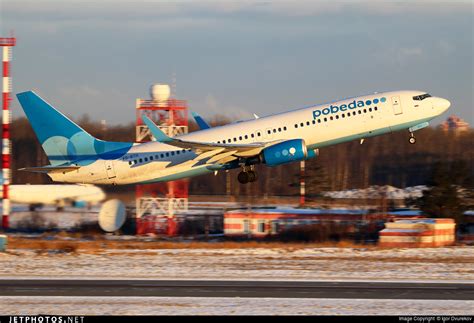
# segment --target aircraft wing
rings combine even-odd
[[[187,141],[176,138],[172,138],[168,136],[152,121],[145,115],[143,115],[142,119],[148,127],[157,141],[181,148],[186,149],[190,149],[198,151],[211,151],[218,150],[218,153],[224,153],[230,151],[235,151],[232,155],[240,157],[249,157],[257,155],[265,148],[273,145],[282,141],[283,140],[278,140],[270,142],[260,143],[238,144],[225,144],[202,142]]]

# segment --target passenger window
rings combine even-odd
[[[339,115],[336,115],[336,119],[339,119]]]
[[[141,159],[139,159],[139,162],[142,163],[144,161]]]
[[[309,120],[308,122],[307,120],[306,125],[309,126],[310,124]]]
[[[252,138],[254,138],[254,134],[252,132],[251,137]]]
[[[333,116],[332,117],[331,115],[330,120],[333,120]]]
[[[169,157],[169,153],[167,151],[166,153],[166,157]]]
[[[287,127],[285,125],[283,129],[285,132],[287,129]]]
[[[318,123],[321,123],[321,119],[318,119]]]
[[[243,138],[248,139],[248,135],[244,135],[246,136]]]
[[[294,128],[298,128],[298,124],[293,125],[296,127]]]
[[[239,140],[242,140],[242,136],[239,136]]]

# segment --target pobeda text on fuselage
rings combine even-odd
[[[353,140],[358,140],[395,131],[408,130],[410,143],[415,143],[414,132],[429,125],[430,120],[444,113],[450,106],[450,101],[419,91],[398,91],[378,93],[300,109],[212,128],[208,126],[202,118],[193,114],[202,130],[172,138],[167,136],[147,116],[141,116],[156,140],[142,144],[102,141],[92,136],[58,111],[32,91],[17,94],[18,99],[49,160],[51,165],[26,168],[22,170],[47,173],[54,181],[74,183],[121,184],[151,183],[169,181],[235,168],[242,168],[237,180],[242,183],[254,182],[257,178],[255,164],[274,166],[316,157],[319,148]]]

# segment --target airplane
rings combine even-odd
[[[54,108],[34,92],[28,91],[16,95],[31,125],[49,160],[51,165],[26,168],[21,170],[45,173],[54,181],[73,183],[109,184],[113,185],[144,184],[169,181],[236,168],[241,168],[237,178],[241,184],[257,181],[256,164],[275,166],[317,157],[320,148],[354,140],[363,142],[366,138],[408,129],[410,144],[416,143],[414,132],[428,126],[430,121],[445,112],[451,106],[448,100],[420,91],[397,91],[376,93],[303,108],[291,111],[253,119],[211,128],[202,118],[197,118],[202,130],[170,138],[144,114],[142,118],[151,131],[155,141],[143,143],[109,142],[95,138]]]
[[[45,205],[53,205],[59,210],[63,209],[65,206],[80,207],[88,207],[97,204],[105,199],[106,195],[102,189],[94,185],[86,184],[49,184],[45,185],[29,184],[13,184],[9,186],[9,197],[11,202],[21,204],[28,204],[30,210],[34,210],[38,207]],[[3,185],[0,189],[0,195],[3,191]],[[3,177],[0,175],[0,181],[3,182]]]

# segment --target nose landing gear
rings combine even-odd
[[[416,142],[416,138],[414,136],[413,132],[410,132],[410,136],[409,141],[410,144],[415,144]]]
[[[239,183],[244,184],[251,182],[255,182],[256,181],[258,177],[256,172],[255,171],[252,166],[243,166],[242,170],[238,175],[237,180],[238,178]]]

